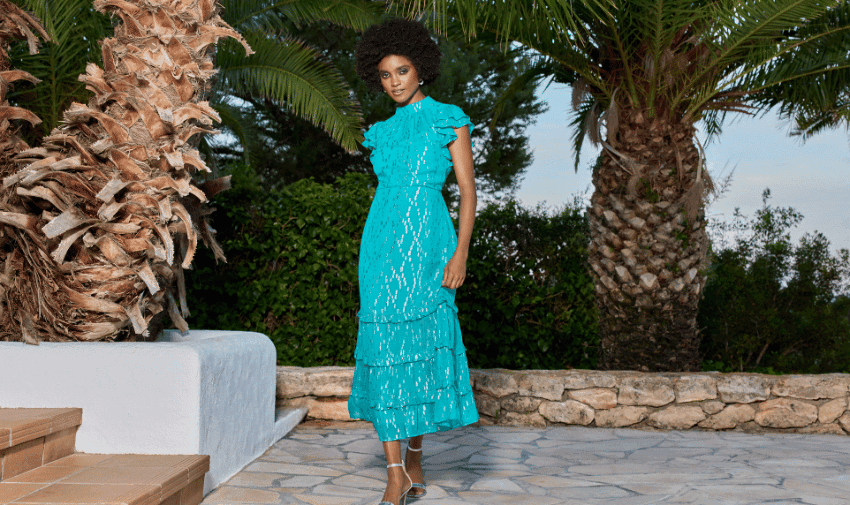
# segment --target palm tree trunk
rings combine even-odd
[[[600,313],[601,355],[600,365],[604,368],[649,371],[697,371],[700,364],[699,348],[700,336],[696,321],[698,302],[704,285],[708,241],[702,217],[704,193],[711,183],[702,167],[700,152],[694,142],[694,129],[690,125],[649,122],[640,114],[621,114],[618,140],[604,149],[592,179],[595,187],[589,214],[591,228],[590,263],[595,276],[598,308]]]
[[[15,121],[26,121],[35,126],[42,122],[37,116],[28,110],[11,106],[7,99],[7,94],[14,82],[24,80],[38,82],[31,74],[11,69],[8,54],[8,44],[13,40],[26,40],[31,54],[36,51],[40,38],[45,40],[49,39],[44,29],[36,19],[15,5],[5,0],[0,0],[0,178],[4,178],[16,172],[16,166],[13,160],[15,156],[30,147],[19,137]],[[0,265],[3,269],[0,279],[0,318],[4,323],[10,320],[10,298],[14,299],[17,282],[12,279],[17,269],[21,267],[20,254],[16,246],[21,233],[18,227],[27,227],[31,222],[27,217],[15,212],[20,209],[20,199],[13,189],[2,186],[0,190]],[[10,334],[17,340],[23,340],[29,343],[38,343],[31,331],[24,331],[23,325],[19,319],[17,328],[0,328],[0,340],[7,339]]]
[[[42,147],[22,151],[15,160],[22,168],[2,181],[21,201],[3,215],[3,222],[15,229],[0,283],[3,289],[0,311],[0,339],[33,341],[44,340],[121,340],[146,335],[153,316],[165,311],[180,330],[187,330],[182,269],[190,266],[199,237],[223,259],[206,220],[205,202],[216,190],[227,189],[226,180],[197,185],[191,174],[209,170],[190,141],[195,135],[215,132],[211,127],[218,115],[200,98],[214,72],[211,55],[215,42],[222,37],[235,37],[250,51],[241,36],[226,25],[217,14],[214,0],[181,0],[170,2],[150,0],[95,0],[95,7],[121,17],[113,37],[103,41],[104,70],[91,63],[80,79],[94,95],[87,105],[75,103],[64,114],[64,124],[50,133]]]
[[[13,40],[27,40],[31,52],[35,52],[39,41],[39,37],[45,40],[49,38],[40,23],[27,13],[7,0],[0,0],[0,177],[4,177],[14,171],[15,167],[11,161],[12,157],[23,150],[29,147],[17,134],[17,130],[13,126],[12,121],[17,120],[27,121],[33,125],[38,125],[42,121],[31,112],[24,109],[11,106],[6,97],[11,84],[16,81],[25,80],[32,82],[38,81],[30,74],[22,71],[11,71],[7,51],[9,42]]]

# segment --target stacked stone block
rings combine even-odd
[[[603,427],[763,431],[787,431],[803,433],[850,434],[850,414],[848,407],[850,374],[772,376],[755,374],[602,372],[582,370],[546,371],[542,370],[520,371],[490,369],[470,371],[481,423],[511,426],[532,426],[573,425]],[[278,367],[278,405],[288,407],[308,407],[308,418],[320,420],[348,420],[347,403],[353,369],[344,367],[324,367],[312,368]]]

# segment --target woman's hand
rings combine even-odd
[[[451,289],[456,289],[464,283],[466,272],[466,258],[462,258],[454,254],[444,269],[444,273],[442,282],[442,286]]]

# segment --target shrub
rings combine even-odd
[[[345,175],[334,186],[303,179],[281,191],[263,191],[248,168],[234,173],[234,189],[221,195],[214,221],[229,263],[216,266],[208,252],[199,250],[195,270],[187,274],[187,286],[194,315],[190,319],[191,326],[256,331],[268,335],[276,345],[280,364],[301,366],[352,365],[357,332],[356,313],[358,308],[357,259],[360,237],[374,190],[372,178],[357,174]],[[596,330],[592,285],[586,270],[587,222],[576,209],[566,209],[550,217],[541,210],[529,211],[512,202],[501,205],[491,204],[478,214],[465,284],[458,292],[461,326],[472,367],[538,368],[591,367],[595,362]]]
[[[351,173],[331,185],[304,180],[273,193],[262,189],[249,169],[236,170],[233,189],[217,198],[220,209],[214,218],[229,263],[216,265],[206,250],[199,251],[194,269],[186,277],[193,315],[191,326],[263,332],[276,344],[280,364],[301,366],[352,365],[357,332],[356,313],[358,308],[357,259],[360,237],[374,190],[371,177]],[[828,241],[821,233],[806,234],[795,246],[788,233],[803,217],[792,209],[772,207],[766,191],[763,206],[751,222],[737,211],[733,222],[714,225],[715,251],[698,317],[703,333],[704,370],[815,373],[850,370],[850,258],[846,249],[831,255]],[[478,213],[469,258],[466,284],[457,293],[460,321],[471,367],[526,369],[594,368],[598,341],[593,285],[586,266],[588,223],[576,205],[548,215],[543,209],[525,209],[514,201],[489,204]]]
[[[531,210],[521,207],[514,200],[501,204],[491,203],[478,213],[468,263],[467,281],[457,294],[457,303],[470,365],[482,368],[500,367],[516,369],[558,369],[574,367],[593,368],[596,363],[598,335],[593,286],[587,267],[588,222],[577,207],[565,207],[549,217],[541,208]]]
[[[318,184],[308,179],[293,184],[281,191],[267,192],[258,187],[248,168],[235,173],[234,190],[224,193],[218,201],[221,210],[215,215],[221,244],[228,259],[228,264],[215,265],[209,255],[197,258],[196,270],[187,277],[187,287],[195,314],[189,321],[195,327],[256,331],[268,335],[277,347],[279,364],[303,366],[336,365],[352,365],[357,331],[355,316],[358,307],[357,258],[360,236],[374,190],[369,177],[361,174],[350,174],[341,178],[336,185]]]
[[[705,358],[703,369],[726,371],[756,371],[772,373],[821,373],[850,370],[850,298],[846,297],[850,268],[847,250],[839,250],[836,256],[830,253],[828,240],[820,233],[807,234],[794,246],[788,231],[802,220],[802,216],[790,208],[778,208],[768,205],[770,193],[766,190],[763,197],[763,206],[750,223],[737,210],[733,222],[719,227],[716,232],[735,235],[734,245],[715,253],[700,308],[699,322],[703,330],[702,350]]]

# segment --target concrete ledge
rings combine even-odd
[[[656,429],[738,430],[742,431],[850,434],[850,374],[807,375],[780,375],[700,373],[643,373],[626,371],[542,370],[517,371],[501,369],[470,370],[471,380],[482,424],[525,426],[578,425],[596,427],[626,427]],[[354,369],[350,367],[277,367],[277,405],[283,407],[308,409],[307,419],[338,421],[351,420],[346,409]]]
[[[306,416],[307,412],[307,408],[284,408],[280,409],[276,409],[276,416],[275,421],[274,434],[272,443],[276,442],[284,437],[302,421]]]
[[[176,332],[166,332],[161,341],[148,343],[42,343],[38,346],[0,341],[0,407],[77,407],[83,410],[83,422],[77,434],[76,450],[89,453],[198,454],[210,456],[210,470],[205,479],[204,492],[208,493],[267,450],[281,431],[276,428],[274,397],[276,354],[274,346],[266,336],[258,333],[194,330],[183,336]]]

